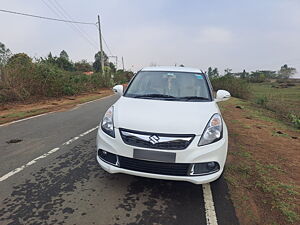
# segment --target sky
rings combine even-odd
[[[253,71],[262,69],[269,70],[279,70],[284,63],[294,67],[300,72],[300,0],[156,0],[88,0],[1,0],[0,9],[10,10],[20,12],[56,18],[62,18],[65,13],[74,20],[96,23],[98,14],[100,15],[103,35],[108,47],[104,43],[104,51],[109,55],[118,56],[118,66],[121,67],[121,57],[124,56],[125,68],[136,71],[146,66],[155,65],[181,65],[199,68],[205,70],[210,66],[218,68],[222,74],[226,68],[230,68],[235,72],[244,70]],[[73,62],[85,59],[92,62],[95,54],[99,49],[99,40],[97,27],[93,25],[79,25],[79,28],[70,24],[8,14],[0,12],[0,42],[4,43],[13,53],[25,52],[32,57],[44,57],[50,52],[58,56],[61,50],[66,50]],[[66,12],[57,12],[61,6]],[[113,63],[114,58],[110,58]]]

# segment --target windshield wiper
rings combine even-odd
[[[209,99],[205,97],[195,96],[186,96],[184,97],[180,97],[177,99],[182,100],[188,100],[186,101],[191,100],[209,100]]]
[[[137,95],[133,97],[136,98],[164,98],[171,99],[175,98],[174,96],[162,94],[146,94],[144,95]]]

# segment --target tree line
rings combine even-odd
[[[248,72],[247,73],[244,69],[242,72],[232,72],[232,69],[228,68],[223,71],[225,72],[224,76],[230,76],[247,80],[251,82],[263,82],[267,80],[268,79],[287,79],[297,73],[296,69],[292,67],[290,67],[286,64],[284,64],[278,71],[266,70],[259,70]],[[219,74],[218,68],[215,68],[209,67],[207,71],[208,76],[213,79],[215,78],[219,78],[220,76],[220,72]]]
[[[34,60],[37,62],[42,62],[51,64],[58,67],[59,68],[68,71],[90,72],[91,71],[96,72],[100,72],[102,68],[101,67],[101,53],[97,52],[94,57],[94,62],[90,63],[86,60],[82,60],[74,63],[69,58],[69,57],[68,53],[64,50],[62,50],[59,55],[60,56],[53,56],[51,52],[46,56],[48,57],[41,57]],[[9,59],[13,56],[13,58],[18,57],[26,57],[28,56],[24,53],[20,53],[13,55],[10,50],[10,49],[6,47],[3,43],[0,42],[0,67],[2,67],[9,63]],[[103,58],[104,56],[104,64],[105,68],[103,69],[109,70],[114,73],[116,72],[116,68],[114,64],[111,62],[109,62],[108,57],[104,51]]]
[[[117,83],[126,83],[134,74],[129,71],[117,70],[114,64],[109,61],[107,56],[104,52],[104,72],[102,75],[101,60],[101,56],[100,52],[95,53],[94,62],[89,64],[85,59],[74,63],[70,59],[68,53],[63,49],[58,56],[54,56],[50,52],[47,57],[33,58],[24,53],[19,53],[13,54],[4,44],[0,42],[0,103],[15,101],[21,101],[44,97],[57,97],[67,95],[75,95],[84,92],[88,92],[103,87],[110,87]],[[94,72],[88,76],[84,72],[90,72]]]

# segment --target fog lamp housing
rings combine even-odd
[[[98,155],[101,160],[107,163],[112,165],[120,167],[118,166],[120,165],[118,156],[114,154],[101,149],[98,150]]]
[[[195,163],[191,165],[189,175],[192,176],[196,176],[207,175],[218,172],[220,170],[220,166],[219,163],[215,162],[207,162],[203,163]]]

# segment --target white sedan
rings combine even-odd
[[[227,155],[228,141],[227,128],[216,103],[230,98],[229,92],[222,90],[217,91],[216,98],[214,98],[212,88],[208,77],[198,69],[182,67],[149,67],[141,70],[134,76],[123,94],[123,85],[118,85],[113,88],[121,97],[106,112],[100,124],[97,136],[97,160],[102,168],[109,173],[124,173],[144,177],[192,182],[196,184],[209,183],[219,178],[223,171]]]

